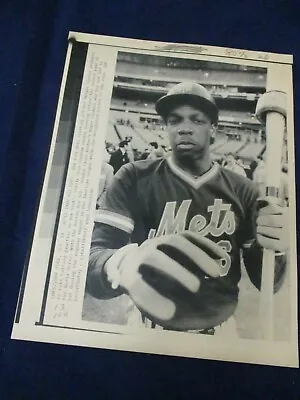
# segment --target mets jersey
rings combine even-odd
[[[141,244],[146,240],[163,235],[178,233],[188,230],[199,233],[221,246],[226,252],[226,257],[222,261],[222,268],[221,277],[216,279],[207,279],[201,285],[204,295],[204,311],[209,319],[214,315],[218,314],[231,315],[235,310],[238,298],[238,283],[241,276],[240,253],[241,248],[250,246],[255,237],[254,226],[255,205],[258,194],[253,183],[247,179],[221,167],[217,163],[213,164],[209,170],[200,177],[194,177],[176,165],[170,156],[165,159],[139,161],[123,166],[115,176],[103,199],[102,203],[97,211],[93,234],[91,254],[102,249],[107,251],[108,256],[103,258],[103,263],[117,249],[131,242]],[[98,297],[108,297],[105,293]]]

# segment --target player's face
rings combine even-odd
[[[201,158],[205,152],[209,152],[210,138],[214,133],[214,128],[208,116],[199,110],[189,105],[181,105],[171,111],[166,120],[170,143],[173,152],[178,156],[190,156],[194,158]]]

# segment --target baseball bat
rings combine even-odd
[[[281,172],[283,145],[286,122],[286,100],[284,88],[278,88],[278,84],[282,78],[281,70],[280,66],[273,66],[268,70],[267,81],[267,89],[266,93],[262,95],[257,104],[257,116],[260,121],[266,123],[266,143],[265,172],[266,196],[279,197],[279,192],[281,176]],[[263,250],[262,270],[260,300],[259,310],[263,339],[268,340],[274,340],[274,287],[275,265],[275,251],[268,249]]]

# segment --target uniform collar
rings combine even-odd
[[[190,174],[181,168],[176,164],[175,163],[171,156],[167,158],[167,162],[172,172],[191,186],[196,189],[200,188],[202,185],[211,179],[216,175],[219,170],[219,164],[217,163],[212,163],[212,165],[210,169],[199,177],[195,177]]]

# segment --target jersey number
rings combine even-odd
[[[222,240],[217,243],[217,244],[226,251],[226,256],[220,260],[221,274],[222,277],[227,275],[229,270],[231,266],[231,258],[229,253],[231,252],[232,248],[230,241],[226,240]]]

